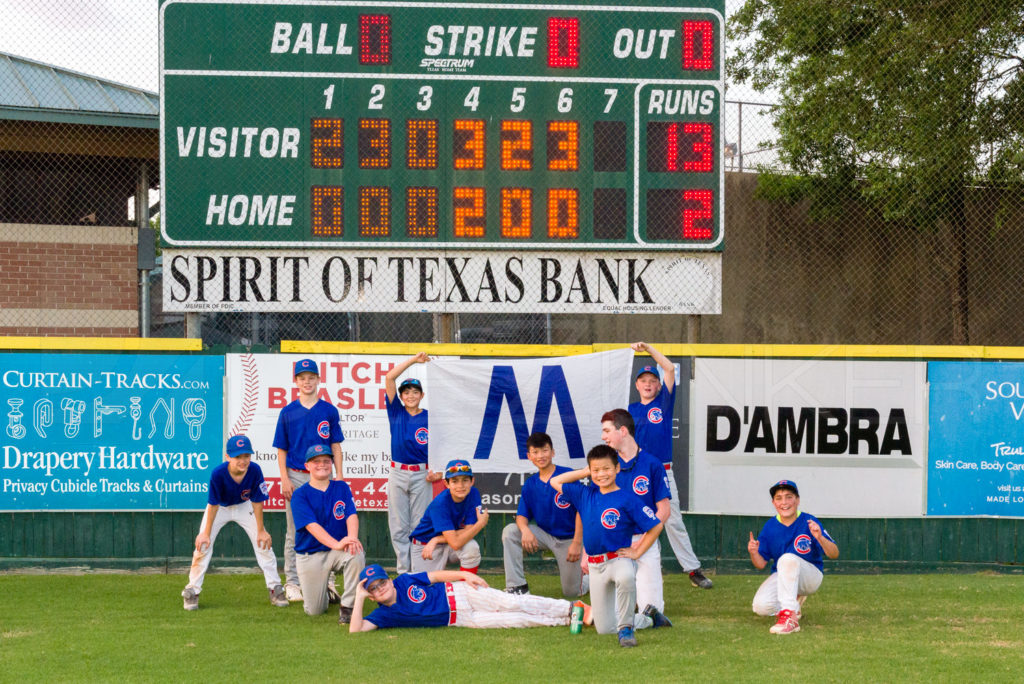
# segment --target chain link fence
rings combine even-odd
[[[340,300],[348,280],[334,280],[330,306],[249,310],[261,281],[253,281],[248,303],[236,291],[219,310],[166,307],[165,289],[199,284],[194,265],[176,270],[169,257],[205,250],[148,243],[158,233],[163,216],[159,124],[160,106],[209,111],[211,131],[218,113],[248,111],[257,123],[287,98],[375,98],[374,81],[351,85],[310,79],[297,96],[275,82],[245,101],[210,75],[194,103],[182,91],[160,92],[159,34],[156,5],[88,0],[70,7],[50,0],[16,0],[0,38],[0,335],[201,336],[207,345],[274,347],[283,339],[424,342],[575,344],[651,339],[664,342],[1019,345],[1024,307],[1017,281],[1024,266],[1019,178],[1023,108],[1016,107],[1019,41],[995,44],[973,63],[930,63],[924,39],[913,48],[923,61],[913,63],[885,6],[859,2],[846,17],[799,2],[760,3],[762,14],[730,0],[732,71],[714,115],[692,121],[724,122],[711,138],[724,178],[724,246],[718,267],[720,313],[710,313],[700,297],[717,275],[688,260],[698,252],[665,250],[664,287],[690,306],[670,313],[635,313],[621,301],[610,314],[583,307],[579,281],[563,276],[563,293],[531,311],[499,306],[476,290],[467,305],[440,312],[425,305],[378,312]],[[521,118],[509,114],[486,130],[495,159],[463,186],[486,189],[488,234],[505,239],[506,255],[547,254],[560,247],[555,229],[572,228],[585,237],[623,234],[622,258],[629,250],[621,202],[631,183],[622,170],[596,171],[641,144],[676,162],[665,150],[697,144],[656,116],[622,138],[600,117],[573,130],[560,87],[525,91],[534,144],[525,154]],[[381,148],[380,116],[347,121],[343,130],[327,115],[314,128],[323,167],[345,158],[344,209],[321,200],[321,227],[365,238],[389,218],[391,248],[431,250],[461,205],[473,209],[473,198],[418,196],[423,233],[411,233],[407,190],[430,184],[404,180],[383,200],[371,161]],[[390,162],[412,176],[411,161],[430,163],[437,146],[451,148],[458,122],[484,120],[443,112],[440,137],[417,138],[397,124],[389,130]],[[986,30],[983,18],[942,22],[963,15],[967,2],[923,7],[902,20],[940,40]],[[974,64],[970,103],[948,99],[967,91],[932,92],[929,99],[895,103],[902,88],[928,92],[913,75],[945,67],[958,75]],[[534,177],[558,175],[559,162],[587,166],[600,181],[559,204]],[[597,112],[610,105],[605,87],[575,87],[573,106]],[[831,51],[860,81],[824,70],[808,75],[817,50]],[[771,52],[759,40],[793,46],[780,31],[803,15],[800,53]],[[936,111],[957,108],[987,122],[975,128],[956,128]],[[350,34],[325,36],[322,49],[359,48],[357,19]],[[257,37],[211,32],[198,40],[245,46]],[[466,92],[436,88],[449,109],[466,107]],[[522,184],[500,181],[512,164],[532,164]],[[265,255],[264,234],[245,246],[213,247]],[[444,188],[456,172],[435,168],[421,172]],[[556,24],[555,56],[572,57],[558,41],[578,34]],[[869,112],[890,106],[886,137]],[[422,82],[402,83],[412,103],[423,101]],[[963,166],[956,185],[937,170],[955,163]],[[174,182],[213,183],[204,170],[189,179],[187,169]],[[881,78],[897,66],[902,76],[885,92]],[[525,230],[540,242],[519,249],[515,237]],[[688,206],[670,198],[665,210],[674,217]],[[303,38],[298,22],[291,27],[289,51]],[[463,131],[458,139],[471,151],[475,133]],[[632,57],[645,48],[640,35],[632,36]],[[225,235],[230,228],[230,199],[223,205]],[[482,265],[471,276],[477,286],[488,277]],[[319,48],[316,26],[308,38],[313,56]],[[335,132],[346,139],[342,147],[329,144]],[[841,108],[843,101],[859,103],[863,111]],[[512,98],[520,83],[503,82]],[[343,212],[347,226],[330,223]],[[307,277],[319,285],[320,270]],[[209,289],[228,287],[211,279]]]

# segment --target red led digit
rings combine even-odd
[[[483,170],[485,158],[485,120],[454,120],[453,157],[454,168],[458,170]]]
[[[547,146],[548,169],[554,171],[578,171],[579,138],[577,121],[548,121]]]
[[[364,237],[386,237],[390,235],[390,187],[360,187],[358,195],[359,223],[359,236]]]
[[[683,124],[683,131],[688,139],[696,138],[689,147],[690,151],[698,158],[683,160],[683,171],[704,172],[709,172],[713,170],[714,164],[713,127],[710,123],[700,122],[689,122]]]
[[[360,35],[359,50],[359,58],[360,64],[391,64],[391,24],[389,15],[359,15],[359,31]]]
[[[438,165],[438,120],[407,120],[407,169],[436,169]]]
[[[579,19],[575,17],[549,17],[548,22],[548,67],[553,68],[579,68]]]
[[[343,168],[344,152],[343,120],[334,118],[313,118],[310,123],[311,153],[311,163],[313,168]]]
[[[486,224],[485,211],[485,189],[478,187],[455,187],[454,192],[453,205],[454,213],[454,236],[458,238],[469,237],[484,237]]]
[[[528,120],[507,120],[501,122],[501,170],[530,170],[532,166],[533,151],[532,146],[532,122]]]
[[[699,206],[695,207],[684,206],[683,213],[683,239],[711,239],[713,232],[713,190],[685,190],[683,194],[684,204],[694,202]]]
[[[578,238],[579,218],[579,201],[578,190],[570,188],[553,188],[548,190],[547,225],[549,238]]]
[[[532,231],[532,190],[528,188],[501,188],[501,236],[507,238],[530,238]]]
[[[313,236],[322,237],[339,237],[343,235],[343,188],[334,186],[312,186],[311,191],[311,231]]]
[[[408,187],[406,199],[407,217],[407,233],[408,237],[432,238],[437,237],[438,222],[438,189],[434,187]]]
[[[359,119],[359,124],[357,144],[359,156],[359,166],[363,169],[390,169],[391,148],[390,143],[390,119]]]
[[[715,43],[713,22],[706,20],[688,20],[683,22],[682,27],[683,38],[682,45],[682,68],[686,70],[705,71],[714,69]]]

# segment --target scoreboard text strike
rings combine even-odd
[[[176,245],[374,247],[721,250],[722,246],[723,1],[687,8],[635,4],[623,6],[399,2],[206,3],[167,0],[161,7],[163,232],[167,243]]]

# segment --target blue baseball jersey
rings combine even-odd
[[[428,410],[423,410],[413,416],[406,410],[397,393],[393,399],[387,402],[387,413],[390,425],[391,439],[391,459],[396,462],[406,464],[426,464],[428,460]]]
[[[758,537],[759,547],[758,553],[767,561],[772,561],[771,573],[777,572],[777,560],[785,553],[793,553],[816,566],[819,570],[823,570],[823,550],[820,544],[809,531],[808,522],[813,520],[821,527],[822,533],[827,539],[834,542],[822,524],[814,516],[800,511],[796,520],[789,526],[782,524],[777,516],[767,520]]]
[[[541,480],[539,474],[535,474],[524,480],[518,505],[517,514],[535,522],[542,529],[557,539],[571,539],[575,533],[575,521],[577,510],[568,500],[551,487],[549,483]],[[556,465],[551,477],[572,470],[568,467]]]
[[[250,461],[249,465],[241,481],[236,482],[229,471],[229,462],[225,461],[215,467],[211,475],[208,493],[208,504],[218,506],[232,506],[248,501],[256,503],[266,501],[269,497],[269,484],[265,482],[262,471],[259,465]]]
[[[328,447],[334,443],[340,443],[344,441],[337,407],[319,398],[312,408],[307,409],[297,400],[290,403],[281,410],[278,421],[273,442],[274,447],[287,451],[286,466],[296,470],[305,470],[305,455],[310,446],[320,443]]]
[[[620,460],[620,471],[616,477],[616,483],[621,489],[629,491],[636,495],[644,505],[649,506],[652,510],[656,510],[658,501],[671,498],[665,467],[654,457],[641,448],[637,455],[627,462]]]
[[[294,491],[291,500],[292,513],[296,529],[295,552],[306,554],[330,550],[304,528],[311,523],[319,523],[334,539],[341,539],[348,534],[346,518],[358,514],[349,485],[341,480],[330,480],[326,491],[320,491],[308,483],[302,485]]]
[[[390,606],[380,605],[364,618],[381,629],[397,627],[428,627],[445,626],[449,624],[450,609],[446,594],[445,582],[431,583],[426,572],[399,575],[393,581],[396,592],[396,602]]]
[[[598,555],[629,547],[636,529],[645,533],[660,523],[652,508],[645,506],[637,496],[621,488],[603,495],[597,485],[573,482],[562,485],[563,496],[579,510],[582,522],[584,547],[589,555]]]
[[[442,492],[430,502],[420,522],[410,535],[410,539],[426,544],[434,537],[440,535],[443,531],[457,530],[477,522],[477,508],[483,503],[479,490],[474,486],[464,500],[456,503],[452,498],[450,490],[446,490]]]
[[[628,405],[628,410],[635,422],[635,440],[643,450],[654,456],[663,464],[672,464],[672,437],[675,393],[676,385],[669,392],[663,383],[658,394],[648,405],[637,401]]]

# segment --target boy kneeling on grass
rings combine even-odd
[[[251,462],[253,450],[249,439],[243,435],[236,435],[229,438],[226,445],[227,460],[213,469],[208,492],[208,503],[196,539],[188,583],[182,593],[184,610],[198,610],[198,599],[206,572],[212,559],[213,544],[221,528],[229,522],[235,522],[245,531],[251,542],[259,565],[264,574],[271,604],[280,607],[289,606],[278,573],[277,560],[271,544],[272,540],[263,523],[263,502],[268,499],[269,485],[264,480],[260,465]]]
[[[620,646],[633,647],[637,645],[634,629],[634,614],[636,606],[636,561],[654,544],[664,525],[632,490],[619,489],[615,481],[620,469],[618,454],[614,448],[604,444],[591,449],[587,455],[587,467],[553,476],[548,484],[578,509],[583,527],[583,540],[589,566],[590,592],[593,609],[593,622],[599,634],[617,633]],[[657,627],[670,626],[668,619],[653,606],[649,605],[642,612]],[[591,478],[589,486],[576,482],[587,477]],[[634,532],[642,535],[634,544],[633,539]]]
[[[838,547],[815,517],[799,510],[799,493],[795,481],[781,480],[769,489],[777,515],[765,523],[756,540],[751,532],[747,548],[753,565],[759,569],[764,569],[770,561],[774,561],[770,575],[759,588],[753,600],[753,612],[763,616],[777,616],[777,622],[769,629],[772,634],[787,634],[800,631],[801,607],[805,598],[819,589],[823,579],[823,555],[835,560],[839,555]]]
[[[351,633],[398,627],[426,627],[449,626],[479,628],[501,628],[569,625],[573,606],[584,607],[584,620],[588,620],[590,608],[583,603],[526,594],[511,594],[489,587],[484,579],[470,571],[437,571],[402,574],[391,580],[381,565],[373,564],[364,568],[359,576],[354,607],[349,629]],[[363,618],[363,603],[368,596],[379,605],[368,615]]]
[[[459,562],[461,570],[476,572],[481,562],[481,551],[475,537],[487,524],[489,517],[487,511],[482,508],[482,498],[479,490],[475,488],[473,472],[468,460],[456,459],[448,462],[443,473],[446,489],[437,495],[428,505],[423,517],[410,535],[412,547],[410,563],[412,572],[426,572],[443,570],[449,562]]]

